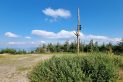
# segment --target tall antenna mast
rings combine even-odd
[[[80,12],[78,7],[77,17],[78,19],[77,32],[75,34],[77,38],[77,54],[79,54],[79,53],[80,48],[79,50],[80,43],[80,37],[79,39],[81,27],[80,22]]]

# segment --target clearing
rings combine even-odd
[[[29,82],[29,80],[27,76],[28,72],[30,71],[32,67],[36,65],[39,61],[42,61],[50,58],[54,55],[53,54],[47,55],[45,54],[46,55],[39,54],[35,54],[19,55],[14,55],[4,54],[0,54],[0,82]],[[116,81],[119,82],[123,82],[123,69],[121,68],[119,73],[120,75],[120,80]],[[122,58],[122,62],[123,60],[122,56],[120,56],[120,57]],[[60,56],[60,53],[59,55],[57,54],[57,56]],[[56,55],[55,53],[54,56],[55,55]],[[62,53],[61,55],[63,55]],[[84,53],[83,55],[85,55]]]
[[[41,55],[37,54],[27,55],[12,55],[2,54],[4,55],[0,55],[0,82],[29,82],[29,78],[28,80],[27,75],[31,68],[37,63],[42,60],[42,61],[51,57],[53,55]]]

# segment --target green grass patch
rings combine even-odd
[[[0,55],[0,58],[5,58],[5,56],[4,55]]]
[[[17,71],[21,71],[19,72],[29,70],[32,68],[30,67],[19,67],[18,66]]]
[[[31,81],[32,82],[116,82],[117,76],[117,70],[119,59],[116,57],[105,54],[96,53],[94,54],[85,54],[88,56],[84,56],[80,55],[79,56],[75,55],[69,55],[55,56],[48,60],[44,62],[39,63],[36,67],[34,67],[32,71],[29,74],[29,78]]]

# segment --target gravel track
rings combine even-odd
[[[26,55],[20,56],[11,56],[13,57],[6,55],[2,55],[4,56],[0,58],[0,82],[29,82],[29,80],[27,76],[28,73],[34,65],[40,61],[42,61],[50,58],[52,55],[42,55],[32,54],[34,55],[30,55],[24,56]]]

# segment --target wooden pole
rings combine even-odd
[[[78,12],[77,13],[78,15],[77,16],[78,20],[77,31],[75,34],[77,38],[77,54],[79,54],[80,48],[80,37],[79,39],[81,27],[80,22],[80,12],[78,7]]]

